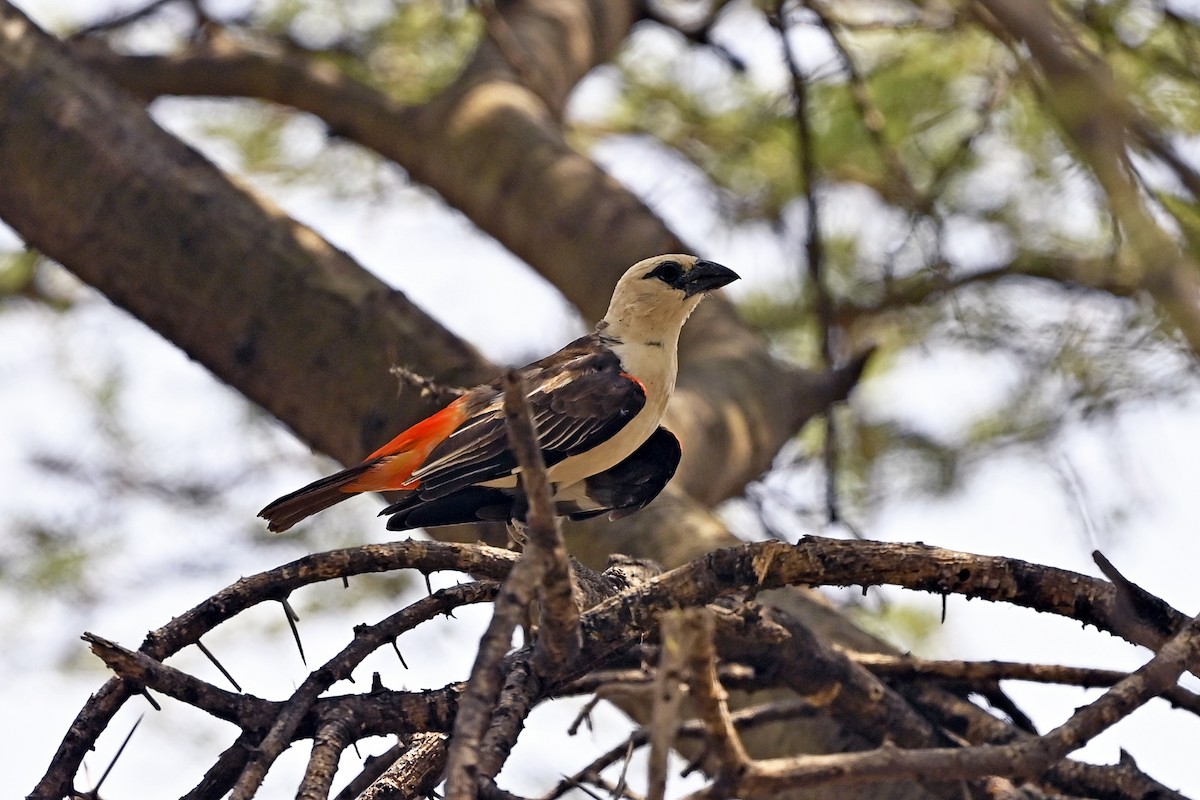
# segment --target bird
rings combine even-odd
[[[632,513],[653,500],[674,474],[682,450],[677,438],[659,424],[676,383],[678,337],[686,320],[707,294],[740,278],[736,272],[720,264],[685,254],[665,254],[642,260],[628,269],[616,284],[608,309],[593,331],[548,356],[519,369],[559,515],[578,518]],[[401,492],[400,499],[383,509],[389,531],[513,517],[523,509],[515,456],[508,444],[501,379],[470,389],[437,412],[400,433],[361,462],[276,499],[259,512],[271,532],[279,532],[354,495],[366,492]]]
[[[661,492],[676,471],[682,452],[678,437],[660,425],[652,435],[629,456],[614,466],[555,493],[552,499],[556,515],[579,521],[606,514],[609,520],[617,520],[643,508]],[[507,488],[475,485],[464,488],[445,496],[426,500],[416,491],[383,509],[379,516],[389,516],[386,528],[394,531],[493,521],[500,522],[524,518],[528,510],[526,499],[519,486]]]

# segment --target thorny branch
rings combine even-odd
[[[671,608],[700,606],[729,597],[713,608],[721,657],[742,661],[756,651],[762,687],[783,681],[808,698],[808,705],[844,722],[880,699],[880,693],[834,664],[847,656],[827,651],[825,667],[804,666],[814,653],[802,628],[777,611],[737,602],[737,595],[785,585],[810,584],[891,583],[916,589],[1012,602],[1071,617],[1163,650],[1144,677],[1119,683],[1105,703],[1066,733],[1055,733],[1054,750],[1044,751],[1020,739],[1013,745],[1024,769],[1035,771],[1051,766],[1051,784],[1158,787],[1133,770],[1056,762],[1063,747],[1074,746],[1153,695],[1172,691],[1171,670],[1196,659],[1194,624],[1162,602],[1132,605],[1109,582],[1007,559],[971,555],[922,546],[838,541],[810,537],[794,545],[768,542],[713,552],[703,559],[633,585],[581,576],[612,596],[583,613],[581,655],[572,662],[532,667],[533,644],[504,656],[506,641],[493,668],[506,713],[493,720],[489,705],[476,740],[478,776],[489,781],[503,763],[528,710],[639,643],[655,641],[661,614]],[[278,705],[199,684],[161,663],[164,644],[175,650],[247,606],[277,597],[279,587],[391,568],[475,570],[501,577],[513,562],[511,554],[482,546],[406,542],[321,554],[239,582],[150,637],[163,645],[132,654],[95,637],[94,644],[121,677],[117,681],[126,697],[144,687],[178,696],[247,730],[263,730],[295,715],[295,700]],[[376,692],[361,696],[313,699],[289,725],[288,739],[323,736],[319,757],[366,735],[447,732],[455,706],[463,708],[461,686],[423,694]],[[771,769],[747,772],[746,796],[788,780],[827,780],[831,763],[839,780],[893,777],[949,756],[964,775],[995,768],[996,749],[965,758],[959,748],[928,748],[934,741],[920,734],[908,745],[927,748],[908,752],[892,746],[849,762],[765,762]],[[480,596],[471,584],[444,590],[359,633],[344,654],[357,654],[453,604]],[[1011,728],[969,703],[951,711],[951,699],[916,680],[900,692],[913,709],[896,713],[979,715],[978,734],[968,731],[967,739],[1012,736]],[[258,736],[251,734],[228,751],[201,786],[222,794],[241,770]],[[82,711],[76,731],[99,730],[115,708],[103,692]],[[330,662],[296,693],[307,699],[313,685],[328,684],[349,665]],[[795,683],[805,674],[842,675],[827,683]],[[50,797],[68,793],[43,785],[33,796]],[[63,743],[85,752],[93,738]],[[326,780],[317,764],[310,769],[318,786]],[[68,767],[60,756],[47,779]],[[420,712],[431,703],[442,704],[438,713]],[[896,760],[890,750],[920,754]],[[398,720],[422,721],[405,730]],[[786,665],[774,671],[761,668],[772,663]],[[1130,622],[1131,609],[1146,618]],[[269,592],[268,577],[278,583]],[[536,588],[522,592],[532,599]]]

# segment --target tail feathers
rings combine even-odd
[[[262,509],[257,516],[268,520],[268,529],[273,532],[283,532],[305,518],[328,508],[350,497],[355,491],[345,489],[376,463],[372,461],[367,461],[311,483],[300,489],[280,497]]]

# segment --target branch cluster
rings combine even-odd
[[[660,754],[677,739],[704,743],[693,763],[714,779],[698,796],[768,797],[790,787],[916,779],[936,795],[961,796],[958,780],[982,793],[988,776],[1037,783],[1043,791],[1131,798],[1152,791],[1176,797],[1130,764],[1095,768],[1064,757],[1147,701],[1162,694],[1194,712],[1197,700],[1175,684],[1182,669],[1200,669],[1197,623],[1162,603],[1130,602],[1130,589],[1081,575],[1008,559],[976,556],[917,545],[847,542],[809,537],[794,545],[771,542],[726,549],[649,579],[632,578],[619,565],[600,575],[575,567],[580,596],[604,598],[578,616],[578,654],[557,659],[538,658],[548,626],[544,601],[536,640],[509,653],[506,646],[484,646],[470,681],[423,692],[396,692],[376,686],[364,694],[323,696],[332,683],[348,676],[365,656],[421,622],[473,602],[510,603],[527,610],[546,579],[544,571],[530,592],[515,585],[522,561],[513,554],[478,545],[406,542],[323,553],[244,579],[154,632],[136,653],[89,634],[93,649],[117,675],[82,710],[34,797],[67,797],[83,757],[122,702],[141,691],[165,694],[239,726],[243,732],[215,762],[190,797],[249,796],[283,749],[304,738],[315,742],[302,786],[303,796],[326,797],[341,750],[367,736],[394,735],[399,741],[385,759],[368,762],[354,786],[377,784],[370,797],[416,796],[435,788],[449,753],[466,765],[450,792],[466,797],[499,792],[494,783],[531,709],[550,698],[585,690],[607,697],[642,693],[654,702],[650,725],[570,780],[605,785],[601,772],[647,744]],[[751,600],[758,591],[790,585],[882,584],[1010,602],[1065,616],[1153,648],[1158,654],[1132,676],[1103,676],[1110,690],[1043,737],[1019,730],[965,700],[967,691],[990,692],[998,678],[1022,678],[1039,671],[1039,678],[1093,684],[1098,677],[1045,665],[951,665],[853,654],[826,646],[794,616]],[[283,703],[224,690],[164,664],[164,659],[239,612],[305,583],[398,568],[474,572],[481,580],[436,592],[375,624],[357,627],[350,645],[319,668]],[[741,730],[812,715],[830,717],[860,744],[861,752],[757,760],[742,745]],[[725,684],[740,690],[785,687],[795,693],[793,701],[728,711]],[[688,722],[680,700],[690,694],[698,721]],[[652,771],[652,787],[665,784],[665,771]],[[569,788],[565,784],[547,792],[551,799]],[[486,674],[486,691],[471,688]]]

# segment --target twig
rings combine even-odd
[[[597,693],[599,699],[604,699],[608,696],[625,692],[644,693],[649,690],[655,680],[656,669],[637,668],[596,670],[563,688],[557,695],[562,696]],[[724,685],[738,687],[756,687],[762,685],[754,668],[746,664],[734,663],[721,663],[718,668],[718,677]]]
[[[504,378],[505,394],[504,408],[509,442],[518,459],[523,487],[529,499],[528,547],[504,583],[488,628],[484,635],[458,712],[448,758],[446,786],[447,800],[472,800],[477,794],[481,779],[494,777],[503,763],[496,763],[496,754],[505,755],[534,699],[526,689],[528,676],[512,674],[521,661],[502,672],[499,665],[510,645],[513,632],[538,594],[542,600],[542,623],[532,657],[542,670],[568,665],[579,651],[579,612],[572,594],[570,566],[550,501],[550,490],[519,373],[511,369]],[[504,707],[509,724],[499,731],[489,730],[494,708]]]
[[[494,717],[481,742],[479,763],[481,779],[491,781],[501,771],[524,727],[525,720],[535,705],[545,696],[546,688],[544,681],[547,677],[561,675],[564,671],[570,673],[573,669],[571,662],[560,664],[549,674],[533,669],[531,648],[526,648],[506,662],[505,681],[500,693]]]
[[[567,663],[577,655],[580,647],[579,608],[576,603],[570,561],[552,500],[552,492],[527,401],[525,388],[519,372],[512,369],[506,373],[503,383],[505,391],[504,410],[509,443],[517,458],[522,488],[528,500],[528,510],[526,518],[528,541],[526,556],[540,562],[540,581],[537,592],[541,608],[541,618],[533,656],[535,668],[546,671],[552,666]]]
[[[414,735],[408,746],[370,787],[360,796],[358,800],[408,800],[415,797],[430,796],[446,764],[448,737],[442,733],[419,733]]]
[[[428,376],[423,375],[409,368],[397,365],[393,365],[388,371],[399,380],[401,386],[407,385],[418,390],[420,396],[429,398],[440,404],[447,404],[467,393],[469,390],[465,388],[447,386]]]
[[[789,40],[783,0],[778,0],[773,14],[767,16],[778,32],[790,80],[793,105],[793,116],[797,134],[797,165],[798,177],[805,197],[806,225],[805,245],[807,274],[812,293],[820,335],[822,362],[827,369],[834,364],[834,304],[825,279],[825,255],[818,187],[818,168],[813,130],[809,120],[808,99],[809,77],[804,74]],[[838,455],[839,441],[837,421],[834,410],[831,406],[824,414],[826,427],[823,455],[825,475],[825,499],[828,524],[837,524],[841,518],[838,487]]]
[[[1015,680],[1039,683],[1067,684],[1087,688],[1111,686],[1128,676],[1127,672],[1098,668],[1003,661],[985,661],[931,660],[911,656],[843,651],[852,660],[879,676],[889,678],[931,678],[968,684],[993,682],[1000,680]],[[1181,686],[1176,686],[1163,693],[1161,697],[1173,706],[1200,716],[1200,696]]]
[[[716,757],[718,766],[713,785],[714,791],[724,794],[736,786],[740,776],[750,763],[750,759],[738,735],[728,708],[727,694],[717,677],[717,653],[714,644],[714,622],[711,614],[703,607],[680,612],[681,625],[689,631],[686,637],[691,646],[687,654],[688,682],[700,721],[704,725],[707,752]]]
[[[473,583],[443,589],[408,606],[375,625],[357,627],[352,641],[335,656],[310,675],[293,694],[281,709],[270,730],[255,750],[253,757],[247,764],[232,793],[233,800],[249,800],[257,790],[271,765],[291,742],[296,729],[317,698],[335,682],[348,678],[358,664],[372,652],[392,640],[400,633],[467,602],[480,602],[492,599],[494,587]]]
[[[321,723],[315,735],[307,766],[297,794],[297,800],[327,800],[341,755],[353,739],[348,720],[343,714],[335,714]]]
[[[681,610],[666,613],[662,619],[660,658],[655,677],[653,705],[649,727],[648,800],[663,800],[665,794],[668,759],[677,731],[683,720],[682,707],[686,674],[687,657],[692,645],[689,637],[695,633],[684,626]]]

